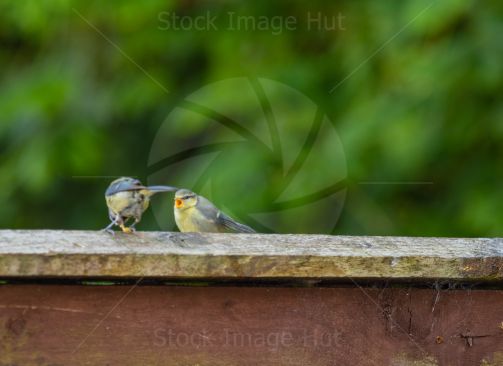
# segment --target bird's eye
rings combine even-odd
[[[191,197],[188,195],[184,196],[183,195],[182,199],[185,200],[189,199]]]

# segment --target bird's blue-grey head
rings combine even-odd
[[[138,179],[133,178],[129,177],[122,177],[115,180],[110,184],[105,193],[105,196],[110,196],[119,192],[133,190],[143,189],[145,188]]]

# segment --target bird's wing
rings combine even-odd
[[[255,233],[255,230],[254,230],[248,226],[239,223],[223,213],[208,200],[204,197],[198,195],[198,210],[206,220],[213,223],[220,229],[217,231],[231,231],[239,233]]]
[[[254,233],[257,232],[250,227],[246,225],[237,222],[231,218],[220,211],[219,211],[217,215],[217,223],[232,231],[239,233]]]
[[[200,213],[207,219],[212,221],[215,222],[217,218],[217,215],[219,211],[209,200],[202,196],[198,196],[197,208]]]

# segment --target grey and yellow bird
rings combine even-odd
[[[222,212],[207,199],[187,189],[181,189],[175,192],[174,209],[174,213],[176,224],[181,232],[224,232],[247,233],[253,233],[256,231],[243,224],[237,222]]]
[[[122,177],[112,182],[107,189],[105,193],[105,199],[109,212],[109,216],[111,223],[103,230],[109,232],[113,233],[112,228],[115,225],[119,226],[123,232],[128,233],[135,231],[135,225],[140,222],[142,215],[149,206],[151,196],[159,192],[169,192],[175,191],[179,188],[168,186],[145,186],[137,179],[126,177]],[[125,226],[127,221],[134,218],[134,223],[128,227]]]

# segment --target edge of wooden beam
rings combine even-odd
[[[503,238],[448,238],[388,237],[270,234],[214,234],[155,232],[139,232],[132,235],[118,233],[114,236],[103,232],[88,231],[34,230],[0,230],[0,277],[140,277],[205,278],[350,278],[448,279],[490,281],[503,279]]]

